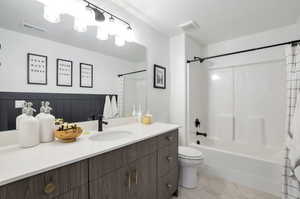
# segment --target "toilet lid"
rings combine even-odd
[[[189,159],[202,159],[204,158],[202,153],[199,151],[190,147],[179,146],[179,149],[178,154],[180,158]]]

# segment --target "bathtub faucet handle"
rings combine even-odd
[[[207,137],[207,133],[205,132],[198,132],[197,130],[196,135],[198,136],[202,136]]]

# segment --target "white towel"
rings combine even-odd
[[[112,118],[112,111],[110,97],[107,95],[105,99],[104,109],[103,114],[103,118],[106,119]]]
[[[111,102],[112,117],[118,117],[119,115],[118,106],[117,105],[117,101],[115,96],[113,96]]]

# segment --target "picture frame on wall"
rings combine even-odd
[[[57,59],[57,72],[56,85],[59,86],[68,87],[72,87],[73,83],[73,62],[69,60],[61,59]]]
[[[154,88],[162,89],[166,89],[166,68],[158,65],[154,65],[154,77],[153,84]]]
[[[93,88],[93,66],[92,64],[80,63],[80,87],[87,88]]]
[[[36,54],[32,53],[28,53],[27,56],[27,83],[30,84],[43,85],[47,85],[47,74],[48,60],[47,56],[43,55]]]

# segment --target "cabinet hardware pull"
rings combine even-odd
[[[174,140],[173,139],[173,136],[169,136],[166,138],[170,141]]]
[[[167,185],[168,189],[171,189],[173,186],[174,185],[168,184]]]
[[[128,189],[130,192],[131,188],[131,176],[129,172],[128,177]]]
[[[50,194],[54,192],[56,189],[56,185],[52,183],[49,183],[45,186],[44,191],[46,194]]]
[[[135,183],[137,186],[138,182],[138,173],[135,169]]]
[[[172,161],[173,159],[173,157],[169,156],[167,158],[168,161]]]

